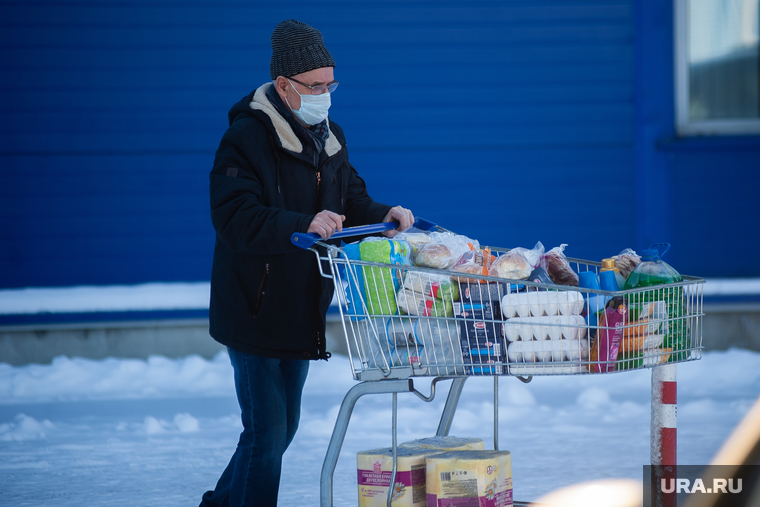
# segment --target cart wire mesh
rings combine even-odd
[[[328,255],[319,257],[322,276],[333,278],[338,296],[340,314],[354,378],[363,381],[406,378],[416,376],[449,377],[483,375],[510,375],[517,376],[609,373],[655,367],[660,365],[701,359],[704,279],[687,276],[680,282],[635,289],[608,291],[501,278],[407,265],[395,265],[349,259],[341,248],[326,245]],[[569,258],[576,272],[601,270],[601,263]],[[510,250],[490,247],[491,252],[496,258]],[[330,273],[322,271],[322,264],[329,265]]]

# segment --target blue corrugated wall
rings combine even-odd
[[[649,240],[641,231],[643,202],[639,181],[643,122],[638,118],[636,32],[652,24],[632,1],[480,1],[295,2],[105,1],[2,2],[0,16],[0,287],[45,286],[208,280],[214,238],[208,215],[208,172],[231,105],[269,78],[269,35],[278,21],[291,17],[319,27],[337,63],[335,77],[342,83],[334,98],[330,117],[345,129],[352,160],[377,200],[411,207],[415,213],[491,245],[532,247],[539,239],[548,248],[567,242],[570,256],[596,260]],[[685,171],[689,185],[668,212],[675,225],[656,233],[690,248],[674,248],[671,263],[686,273],[705,275],[758,275],[757,263],[744,263],[739,270],[715,263],[712,257],[691,256],[690,247],[702,244],[699,227],[680,216],[708,206],[709,172],[723,165],[724,149],[712,163],[696,155],[705,172],[692,179],[688,153],[669,169],[677,177]],[[738,204],[758,217],[756,199],[741,205],[724,197],[729,207],[711,217],[729,219]],[[727,153],[751,168],[754,181],[758,149]],[[746,215],[737,227],[749,225]]]

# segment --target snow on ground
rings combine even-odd
[[[72,506],[197,505],[204,490],[212,488],[234,449],[241,426],[232,381],[232,370],[225,352],[208,361],[196,356],[173,360],[153,356],[146,361],[123,359],[90,360],[60,357],[51,364],[16,367],[0,363],[0,505],[29,506]],[[528,384],[506,376],[499,380],[500,448],[512,451],[515,499],[529,500],[557,487],[592,478],[615,477],[641,478],[642,466],[649,462],[650,370],[605,375],[538,377]],[[706,353],[700,361],[678,365],[678,459],[681,464],[706,464],[760,393],[760,353],[733,349]],[[347,357],[334,357],[328,362],[312,363],[305,390],[301,427],[285,458],[280,494],[280,506],[318,506],[320,469],[342,398],[353,384]],[[361,450],[391,445],[391,395],[367,395],[357,403],[334,477],[335,506],[357,505],[355,454]],[[493,378],[468,378],[450,434],[482,438],[490,449],[493,444]],[[399,442],[434,435],[448,383],[442,383],[436,399],[428,405],[412,394],[399,394]],[[420,379],[414,385],[424,393],[429,392],[429,380]]]

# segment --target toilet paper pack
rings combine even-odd
[[[410,441],[402,443],[399,447],[417,447],[427,449],[431,449],[443,451],[466,450],[484,450],[484,441],[479,438],[474,438],[450,436],[433,436]]]
[[[464,505],[474,505],[486,507],[504,507],[513,505],[513,495],[511,461],[510,451],[452,451],[428,457],[426,464],[427,507],[444,507]]]
[[[392,507],[426,507],[426,458],[441,452],[437,449],[417,447],[398,447],[397,448],[397,471],[393,486]],[[386,507],[393,466],[393,451],[391,447],[357,452],[357,474],[359,507]]]

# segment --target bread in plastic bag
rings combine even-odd
[[[498,257],[491,265],[487,275],[497,277],[518,280],[524,279],[528,277],[534,268],[521,251],[525,251],[525,249],[513,249]]]
[[[640,255],[639,257],[633,249],[627,248],[617,255],[612,257],[616,262],[617,267],[618,267],[623,278],[627,279],[631,273],[641,261]]]
[[[405,241],[411,245],[413,250],[413,256],[420,247],[427,244],[431,243],[431,234],[427,232],[411,232],[408,230],[395,235],[394,239],[398,241]]]
[[[545,250],[543,245],[540,241],[536,243],[533,249],[528,249],[520,247],[514,248],[509,252],[515,251],[521,254],[530,264],[532,268],[536,268],[540,266],[546,269],[542,262]]]
[[[458,259],[454,252],[446,245],[438,243],[429,243],[420,246],[414,256],[414,265],[439,269],[447,269],[454,265]]]
[[[564,250],[567,244],[562,244],[558,247],[555,247],[544,254],[543,259],[547,273],[554,283],[559,285],[578,286],[579,282],[578,274],[574,272],[564,254]]]
[[[486,247],[484,250],[472,249],[464,253],[457,262],[451,269],[458,272],[479,275],[488,275],[492,262],[497,259],[490,253],[490,248]],[[461,283],[480,283],[482,280],[465,277],[454,277]]]
[[[465,236],[446,231],[442,232],[429,232],[413,228],[396,235],[394,239],[407,242],[411,245],[413,250],[411,260],[414,265],[439,269],[449,269],[456,263],[463,254],[473,248],[478,249],[480,245],[478,241]],[[418,261],[417,256],[422,250],[422,254]]]

